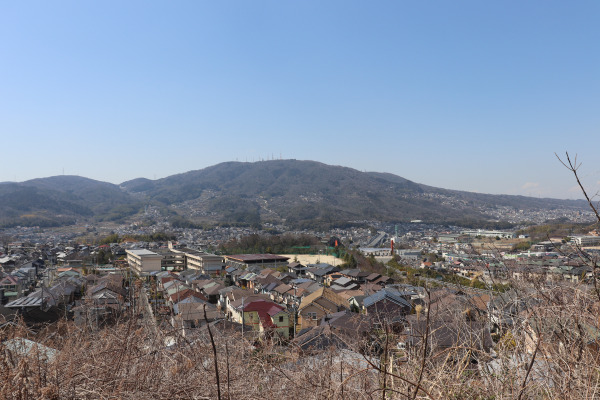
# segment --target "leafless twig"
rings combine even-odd
[[[214,364],[216,381],[217,389],[217,396],[218,400],[221,400],[220,381],[219,376],[219,372],[217,355],[217,351],[213,336],[207,316],[206,311],[206,304],[203,305],[204,318],[206,322],[207,329],[209,334],[212,348],[214,357]]]

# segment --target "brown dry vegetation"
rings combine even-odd
[[[472,247],[477,250],[498,250],[503,251],[512,249],[514,245],[528,240],[526,239],[503,239],[497,240],[494,238],[487,238],[484,240],[476,240],[471,243]]]
[[[579,252],[593,271],[591,284],[556,284],[534,275],[512,284],[513,291],[497,295],[493,304],[485,307],[479,302],[470,306],[455,293],[427,291],[427,308],[419,308],[418,314],[410,316],[413,322],[400,328],[382,321],[378,329],[365,336],[324,330],[332,346],[320,350],[302,351],[292,342],[284,347],[268,340],[250,340],[224,322],[197,329],[195,335],[183,337],[173,330],[162,329],[157,332],[148,320],[126,315],[114,325],[98,331],[79,329],[72,322],[62,321],[50,332],[34,337],[21,325],[3,330],[0,348],[0,399],[11,399],[345,399],[594,399],[600,397],[600,290],[597,284],[598,262]],[[59,351],[53,359],[48,360],[37,350],[25,355],[8,349],[6,339],[28,337]],[[166,337],[176,338],[176,345],[168,348],[163,344]],[[487,327],[498,326],[493,343]],[[396,347],[398,342],[411,343],[406,350]]]
[[[492,314],[465,312],[451,296],[431,298],[429,313],[420,314],[420,329],[396,331],[386,324],[366,338],[360,340],[358,335],[339,335],[337,346],[317,351],[302,352],[293,345],[279,346],[268,341],[252,342],[222,324],[211,325],[211,331],[200,329],[193,337],[179,337],[176,332],[162,330],[157,337],[144,320],[125,317],[115,325],[96,332],[80,329],[70,322],[61,322],[52,334],[37,335],[40,343],[60,351],[50,362],[34,350],[25,357],[4,347],[0,347],[0,399],[96,399],[107,398],[130,399],[245,399],[268,398],[345,399],[403,399],[407,398],[458,399],[531,399],[598,398],[600,389],[599,298],[593,289],[582,286],[546,286],[530,282],[524,282],[501,302],[502,306],[519,305],[509,316],[490,351],[484,347],[487,333],[481,327],[489,325]],[[32,336],[21,325],[3,332],[3,339]],[[407,334],[416,339],[406,352],[396,349],[397,341],[407,341]],[[169,349],[164,346],[165,336],[177,337],[177,345]],[[456,333],[449,346],[442,338],[447,328]],[[217,358],[218,378],[215,369],[215,353]],[[214,349],[209,335],[214,335]]]

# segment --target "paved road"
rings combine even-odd
[[[366,247],[371,248],[377,247],[384,238],[385,238],[386,234],[385,232],[379,232],[379,235],[369,243]]]

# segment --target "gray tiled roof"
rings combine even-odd
[[[364,307],[369,307],[374,304],[385,299],[388,299],[397,304],[404,306],[410,307],[411,305],[403,298],[400,295],[397,291],[393,289],[387,288],[388,289],[383,289],[370,296],[364,298],[363,303]]]

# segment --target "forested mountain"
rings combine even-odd
[[[144,198],[160,202],[165,205],[180,204],[179,210],[193,218],[208,219],[215,216],[220,222],[249,223],[269,221],[285,221],[292,226],[331,225],[343,225],[349,221],[370,220],[393,221],[406,221],[414,219],[443,222],[481,222],[489,220],[486,210],[498,207],[511,207],[520,209],[585,208],[585,202],[500,195],[489,195],[441,189],[419,184],[395,175],[386,173],[361,172],[354,169],[311,161],[285,160],[273,160],[251,163],[229,162],[157,180],[138,179],[123,183],[121,187]]]
[[[142,207],[140,203],[116,185],[77,176],[55,176],[53,177],[36,179],[20,183],[0,183],[0,226],[54,226],[72,224],[77,220],[95,218],[100,220],[109,219],[119,219],[136,213]]]
[[[392,174],[358,171],[354,169],[311,161],[287,160],[273,160],[250,163],[229,162],[156,180],[141,178],[116,185],[76,176],[59,176],[37,179],[19,183],[0,183],[0,224],[4,226],[17,225],[37,225],[48,226],[72,223],[78,219],[121,220],[142,210],[144,204],[151,204],[167,210],[180,222],[197,223],[224,223],[254,225],[266,222],[284,222],[293,227],[340,226],[365,220],[400,222],[416,219],[452,223],[483,223],[492,219],[488,211],[502,206],[520,209],[584,209],[587,205],[582,201],[531,198],[522,196],[490,195],[441,189],[419,184]]]

